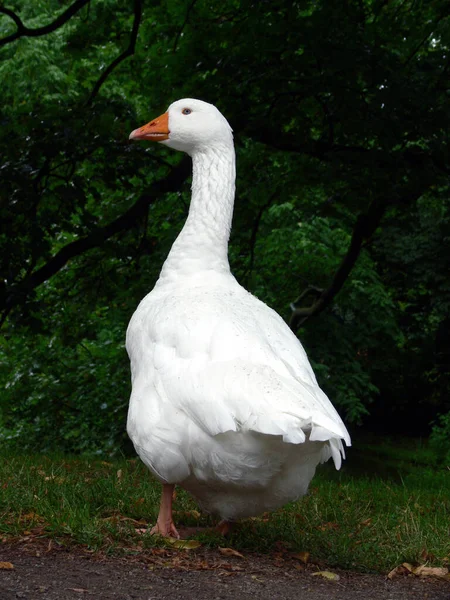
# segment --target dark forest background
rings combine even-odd
[[[176,99],[194,96],[216,104],[233,126],[238,160],[237,198],[230,250],[231,269],[241,283],[285,317],[304,344],[321,384],[355,434],[360,428],[398,435],[428,436],[440,454],[450,453],[450,156],[450,5],[447,0],[364,0],[236,1],[52,0],[10,0],[0,5],[0,178],[0,302],[2,333],[0,352],[0,440],[14,449],[108,452],[127,451],[125,423],[130,384],[124,339],[127,323],[138,302],[151,288],[188,211],[190,159],[161,147],[128,143],[129,132],[162,112]]]

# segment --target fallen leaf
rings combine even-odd
[[[12,563],[8,562],[0,562],[0,569],[11,570],[9,569],[14,569],[14,567]]]
[[[421,565],[415,568],[411,571],[416,575],[420,577],[435,577],[447,579],[450,579],[449,572],[448,568],[442,567],[428,567],[424,565]]]
[[[302,562],[306,564],[308,562],[310,555],[310,553],[308,552],[299,552],[301,553],[294,554],[293,557],[296,558]]]
[[[331,581],[339,581],[340,577],[339,575],[328,571],[321,571],[317,572],[311,574],[314,576],[318,576],[322,577]]]
[[[89,590],[81,588],[65,588],[68,590],[73,591],[79,593],[89,593]]]
[[[394,577],[398,577],[402,575],[407,575],[409,571],[404,566],[400,565],[399,567],[396,567],[391,571],[387,574],[387,578],[390,579],[394,579]]]
[[[237,551],[231,548],[229,548],[219,547],[219,551],[222,555],[229,556],[235,556],[241,558],[245,558],[244,555],[243,555]]]
[[[195,549],[201,546],[200,542],[196,540],[183,540],[175,538],[169,537],[165,539],[166,543],[172,547],[179,549],[190,550]]]
[[[450,576],[449,571],[446,567],[429,567],[424,565],[420,565],[416,567],[409,563],[406,562],[401,565],[396,567],[389,572],[387,576],[388,580],[398,576],[413,575],[420,577],[436,577],[448,580],[450,580]]]
[[[42,518],[34,512],[29,512],[31,513],[27,513],[20,516],[20,521],[35,520],[41,520]]]

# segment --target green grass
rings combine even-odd
[[[387,479],[352,475],[351,460],[348,470],[336,474],[330,468],[321,469],[314,479],[308,496],[274,513],[243,522],[226,544],[242,552],[270,552],[282,549],[294,552],[310,552],[312,562],[324,562],[330,566],[360,570],[386,572],[405,561],[439,566],[447,565],[450,560],[450,473],[446,468],[434,469],[408,461],[404,451],[400,477]],[[155,522],[158,508],[160,488],[137,459],[106,461],[84,458],[3,455],[0,459],[0,536],[6,540],[27,537],[34,539],[48,538],[63,544],[75,543],[110,552],[134,552],[163,543],[160,539],[136,533],[136,528]],[[211,526],[215,522],[211,517],[198,515],[196,503],[185,492],[178,490],[174,507],[176,522],[188,526]],[[205,532],[196,536],[203,546],[217,547],[224,544],[223,539],[212,533]]]

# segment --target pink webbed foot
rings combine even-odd
[[[175,537],[179,540],[180,536],[173,521],[172,514],[172,509],[173,495],[175,486],[171,484],[163,484],[159,513],[156,525],[150,530],[150,535],[160,535],[164,537]]]
[[[150,535],[160,535],[164,537],[172,537],[180,539],[180,535],[177,530],[173,521],[167,522],[160,522],[159,518],[155,526],[150,529]]]

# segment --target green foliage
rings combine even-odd
[[[4,440],[20,451],[40,448],[45,451],[114,452],[122,445],[125,435],[125,419],[128,396],[129,367],[124,347],[123,328],[119,315],[110,316],[110,307],[96,310],[83,325],[87,326],[95,319],[94,336],[75,340],[71,331],[62,337],[36,333],[25,341],[12,337],[8,343],[4,342],[1,354],[4,367],[9,374],[5,392],[10,403],[5,409]]]
[[[386,365],[377,365],[377,371],[374,375],[386,402],[381,408],[400,419],[412,409],[418,418],[431,421],[429,407],[433,407],[433,416],[450,409],[450,322],[448,316],[450,312],[450,256],[448,252],[450,217],[448,190],[432,189],[429,194],[423,196],[408,214],[395,210],[375,245],[374,253],[385,288],[390,293],[395,309],[397,322],[402,332],[400,343],[386,357]],[[394,366],[398,369],[398,377],[390,379],[388,375]]]
[[[24,448],[109,452],[123,448],[129,377],[123,342],[127,323],[138,302],[153,286],[162,263],[187,213],[189,185],[180,181],[177,191],[163,194],[156,189],[181,157],[160,147],[127,144],[128,132],[161,112],[176,98],[195,95],[218,105],[234,127],[238,161],[237,197],[230,252],[232,269],[241,283],[288,318],[290,305],[307,287],[328,288],[352,242],[354,231],[373,206],[384,206],[382,224],[367,239],[347,282],[326,311],[302,324],[299,333],[322,385],[347,421],[357,424],[372,417],[383,427],[426,433],[429,421],[449,409],[449,239],[448,135],[450,116],[447,81],[450,26],[448,2],[375,1],[319,2],[309,0],[248,3],[229,0],[219,6],[200,0],[193,4],[175,0],[145,4],[134,54],[118,64],[93,99],[91,93],[102,72],[128,47],[135,15],[129,0],[91,2],[54,32],[38,37],[24,37],[0,47],[2,185],[0,189],[0,304],[5,320],[0,351],[0,434],[2,441]],[[10,1],[8,5],[30,29],[46,25],[71,4],[69,0]],[[13,20],[0,11],[0,39],[16,30]],[[56,264],[54,258],[88,238],[92,243]],[[132,213],[140,200],[149,199],[143,211]],[[121,219],[122,225],[109,235],[107,228]]]

